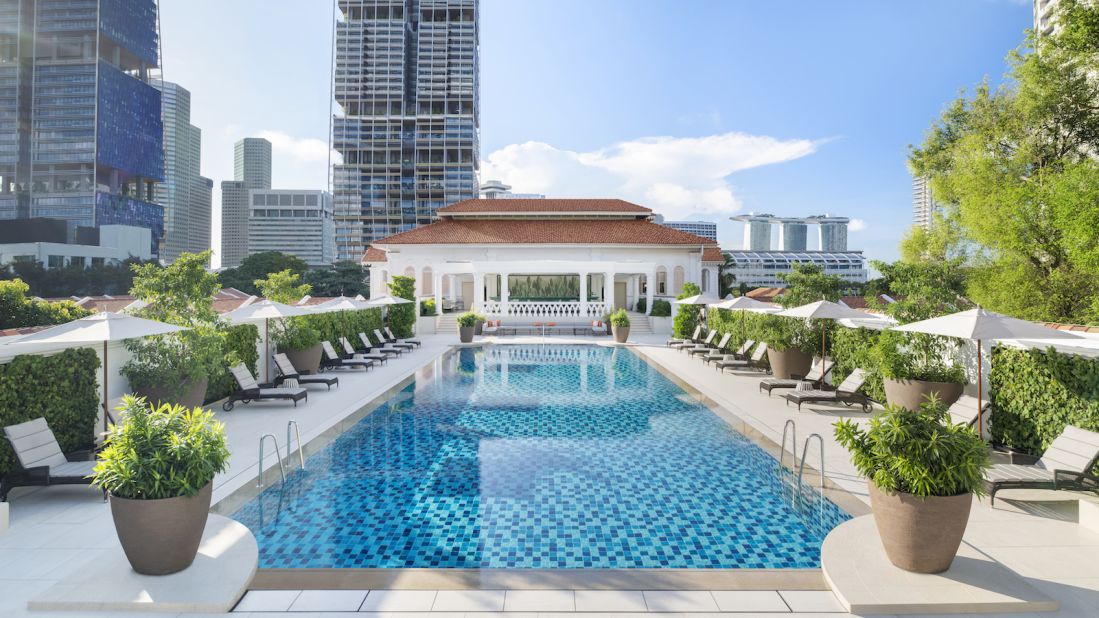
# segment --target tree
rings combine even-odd
[[[681,338],[691,337],[699,321],[701,307],[697,305],[684,305],[680,304],[673,320],[673,336]],[[676,299],[682,299],[697,295],[701,293],[699,286],[690,282],[684,284],[682,293]]]
[[[300,275],[288,269],[270,274],[267,278],[254,281],[254,285],[263,297],[273,301],[286,304],[295,303],[311,293],[312,287],[308,284],[299,284]]]
[[[996,90],[982,82],[971,96],[957,99],[929,131],[920,147],[912,147],[909,162],[915,174],[928,177],[937,201],[948,204],[961,237],[979,249],[971,259],[967,293],[979,305],[1027,319],[1069,322],[1099,322],[1099,202],[1099,112],[1099,5],[1077,0],[1064,0],[1058,7],[1061,31],[1037,37],[1031,32],[1022,46],[1010,55],[1010,82]]]
[[[416,303],[393,305],[388,308],[388,317],[389,325],[397,338],[409,337],[413,335],[413,325],[416,319]],[[389,284],[389,290],[393,297],[415,301],[415,278],[406,276],[394,276]]]
[[[0,329],[40,326],[61,324],[90,315],[92,313],[70,301],[50,302],[27,298],[29,286],[19,279],[9,281],[0,281]]]
[[[303,276],[303,282],[312,285],[312,293],[318,296],[344,296],[353,297],[357,295],[369,296],[369,287],[366,283],[365,271],[359,263],[349,260],[336,262],[329,268],[323,268],[308,270]]]
[[[734,261],[730,254],[723,252],[723,262],[719,268],[719,297],[723,298],[733,290],[736,283],[736,278],[733,272],[736,266]]]
[[[52,297],[112,295],[127,294],[132,285],[133,277],[132,265],[137,264],[158,264],[152,260],[145,262],[132,258],[119,263],[87,266],[72,265],[47,269],[38,261],[20,261],[9,264],[0,271],[0,279],[19,279],[28,285],[30,294],[42,297]]]
[[[785,307],[794,307],[822,300],[838,301],[844,291],[850,284],[838,276],[825,274],[823,267],[810,263],[795,263],[790,273],[779,274],[780,278],[788,284],[787,290],[779,298],[779,302]]]
[[[270,274],[288,270],[299,275],[304,275],[308,268],[307,263],[296,256],[275,251],[252,254],[244,259],[239,267],[226,269],[220,273],[220,279],[223,286],[235,288],[249,294],[258,294],[258,290],[255,285],[256,280],[267,278]]]
[[[322,316],[296,316],[277,321],[272,338],[280,350],[305,350],[317,345],[320,341],[320,332],[315,328],[314,321]],[[313,291],[309,284],[299,284],[300,275],[287,269],[270,275],[265,279],[258,279],[254,283],[260,294],[270,300],[286,304],[294,304]]]

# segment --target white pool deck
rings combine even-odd
[[[659,613],[669,616],[765,615],[816,616],[844,614],[843,608],[830,592],[815,590],[730,591],[726,590],[547,590],[422,590],[397,592],[389,590],[293,590],[248,592],[232,616],[290,612],[297,616],[392,616],[398,618],[477,618],[490,616],[539,617],[565,614],[605,617]],[[1039,614],[1011,613],[1003,616],[1099,617],[1099,531],[1079,525],[1075,499],[1051,492],[1004,492],[993,510],[985,502],[975,504],[965,539],[968,548],[1006,567],[1059,605],[1060,611]],[[0,616],[107,616],[109,612],[78,613],[30,611],[26,605],[60,582],[69,581],[117,557],[119,551],[107,505],[93,488],[58,487],[46,489],[16,489],[10,496],[10,529],[0,533]],[[421,368],[430,365],[454,344],[455,335],[424,336],[424,347],[371,372],[340,372],[341,387],[330,392],[311,388],[309,402],[296,408],[283,403],[239,405],[232,413],[217,411],[227,428],[232,455],[229,471],[215,479],[215,502],[256,480],[259,436],[274,433],[285,456],[286,421],[296,419],[306,444]],[[867,418],[863,413],[841,407],[805,406],[800,414],[780,397],[758,392],[758,373],[722,374],[663,346],[664,336],[647,335],[634,342],[641,352],[774,442],[779,442],[786,419],[795,419],[800,440],[814,431],[824,437],[826,474],[834,483],[865,500],[866,486],[832,436],[831,425],[839,417]],[[608,343],[607,338],[506,337],[502,343]],[[809,462],[820,461],[811,449]]]

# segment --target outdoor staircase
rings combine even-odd
[[[628,312],[631,325],[630,326],[630,331],[631,335],[636,334],[652,334],[651,324],[648,316],[642,313],[636,312]]]
[[[454,313],[444,313],[437,318],[437,324],[436,333],[438,334],[457,333],[458,331],[456,319],[458,314]]]

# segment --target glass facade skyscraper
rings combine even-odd
[[[163,110],[165,165],[165,181],[156,186],[156,202],[165,209],[165,236],[161,253],[162,261],[173,262],[183,252],[198,253],[210,248],[210,230],[211,196],[206,184],[211,181],[200,176],[201,160],[201,130],[190,123],[191,93],[176,83],[155,81],[153,85],[161,91]]]
[[[151,228],[154,255],[158,255],[164,229],[163,208],[155,203],[155,184],[164,180],[163,130],[160,92],[150,84],[150,73],[160,65],[156,0],[0,0],[0,219],[46,217],[66,220],[73,235],[76,228],[120,224]]]
[[[451,203],[478,197],[479,123],[479,0],[338,0],[342,17],[336,24],[334,93],[341,112],[333,118],[333,146],[344,159],[332,169],[338,259],[358,260],[372,241],[431,221],[437,209]]]

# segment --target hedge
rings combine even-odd
[[[831,339],[827,345],[829,357],[833,359],[835,363],[832,371],[831,380],[833,384],[839,384],[857,368],[863,369],[866,373],[866,379],[861,391],[876,402],[886,402],[882,375],[879,369],[873,350],[879,339],[881,331],[867,328],[851,328],[839,327],[829,331]]]
[[[18,356],[8,363],[0,366],[0,427],[13,425],[41,417],[45,418],[62,449],[66,453],[91,447],[94,443],[95,429],[100,407],[97,376],[100,365],[96,352],[89,348],[73,348],[52,356],[24,355]],[[18,465],[8,442],[3,439],[0,443],[0,477]]]
[[[654,317],[670,317],[672,308],[670,301],[659,299],[654,300],[652,310],[650,315]]]
[[[258,374],[257,364],[259,357],[258,343],[260,336],[258,326],[251,324],[245,324],[229,327],[226,332],[225,342],[226,350],[224,368],[220,373],[210,377],[205,397],[207,403],[219,400],[234,392],[237,386],[230,370],[230,365],[241,361],[247,366],[254,376]]]
[[[1024,350],[999,346],[993,350],[989,378],[993,413],[989,423],[993,442],[1040,455],[1068,424],[1092,431],[1099,431],[1099,360],[1059,353],[1054,350]]]
[[[346,311],[327,313],[310,316],[305,318],[313,328],[317,330],[322,341],[330,341],[336,348],[340,349],[338,341],[341,336],[348,338],[355,347],[361,345],[357,334],[362,331],[374,339],[373,330],[383,328],[384,324],[380,307],[355,311]]]

